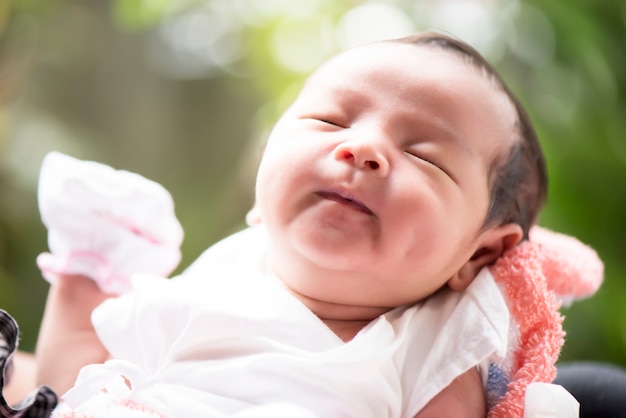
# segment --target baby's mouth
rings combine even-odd
[[[374,212],[370,209],[364,204],[351,196],[341,193],[333,191],[319,191],[315,193],[322,198],[336,202],[350,207],[365,214],[375,216]]]

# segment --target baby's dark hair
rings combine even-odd
[[[527,239],[529,230],[536,221],[539,213],[547,198],[547,173],[545,159],[538,138],[527,113],[519,101],[493,67],[477,50],[464,42],[444,34],[433,32],[425,32],[390,41],[438,48],[456,54],[480,71],[501,91],[508,97],[516,110],[517,120],[514,129],[515,141],[507,154],[498,156],[492,163],[489,176],[490,202],[488,211],[483,227],[499,224],[514,223],[522,227],[525,239]]]

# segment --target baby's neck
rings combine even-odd
[[[330,330],[334,332],[343,342],[348,342],[354,338],[363,328],[369,324],[370,320],[326,320],[322,319],[322,320]]]
[[[312,312],[332,331],[342,340],[345,342],[352,340],[356,335],[360,331],[372,321],[390,310],[390,308],[370,307],[366,307],[338,304],[309,298],[305,295],[299,294],[292,289],[286,288]]]
[[[264,267],[265,271],[272,275],[282,286],[296,298],[314,314],[332,331],[342,340],[345,342],[352,340],[359,332],[373,320],[392,309],[393,307],[362,306],[338,303],[326,300],[314,298],[301,293],[287,285],[285,281],[281,280],[279,272],[272,268],[271,264],[266,257]],[[296,275],[302,274],[314,277],[309,280],[315,280],[315,275],[325,275],[329,273],[325,271],[316,271],[310,268],[304,269],[296,268],[294,269],[288,269],[282,273]],[[282,267],[285,267],[285,263],[281,263]]]

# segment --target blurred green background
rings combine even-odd
[[[255,167],[264,137],[307,73],[336,51],[358,43],[432,28],[449,31],[474,45],[490,59],[525,103],[538,129],[549,162],[550,198],[540,224],[577,237],[597,250],[605,264],[605,283],[597,295],[563,310],[566,315],[567,342],[562,356],[563,360],[601,360],[626,365],[626,159],[626,3],[616,0],[570,0],[566,2],[531,0],[381,0],[377,1],[327,0],[130,0],[104,1],[52,0],[0,0],[0,307],[11,312],[22,326],[22,349],[33,350],[48,288],[35,265],[36,256],[47,249],[45,230],[39,218],[36,197],[37,175],[43,155],[56,149],[82,159],[90,159],[135,172],[162,183],[174,196],[178,215],[186,232],[181,268],[189,264],[205,247],[240,227],[252,200]]]

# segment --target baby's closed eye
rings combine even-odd
[[[421,151],[416,150],[411,148],[409,148],[404,151],[410,158],[420,162],[423,162],[428,164],[439,170],[448,176],[452,177],[448,171],[439,160]]]

